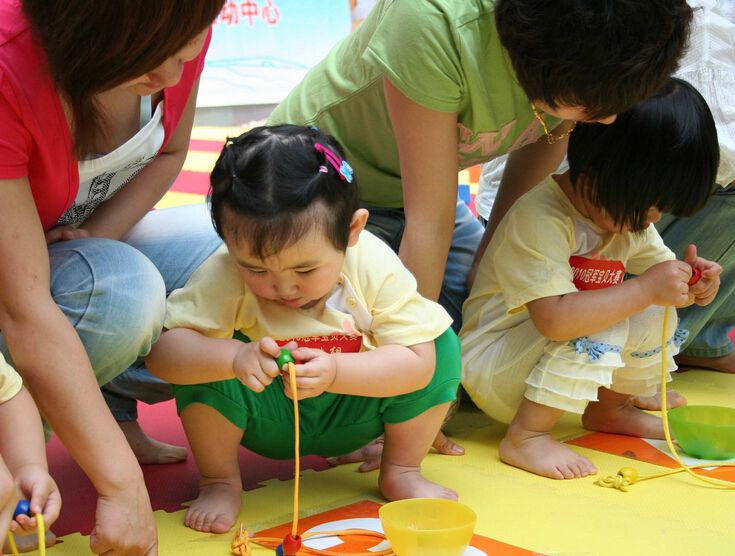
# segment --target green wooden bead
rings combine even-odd
[[[291,355],[290,351],[286,349],[281,349],[279,356],[275,359],[279,369],[282,369],[285,364],[289,363],[295,363],[295,361]]]

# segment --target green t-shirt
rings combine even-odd
[[[362,201],[380,206],[399,207],[403,205],[398,152],[384,96],[383,78],[387,77],[404,95],[426,108],[458,114],[459,169],[481,163],[535,141],[543,131],[534,117],[528,99],[518,83],[506,52],[502,47],[495,27],[494,0],[381,0],[357,30],[338,43],[322,61],[308,72],[304,79],[271,114],[268,124],[287,123],[314,125],[335,136],[345,148],[358,180]],[[547,125],[552,128],[557,121],[548,117]]]

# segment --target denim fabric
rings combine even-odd
[[[172,397],[171,387],[148,373],[140,359],[147,354],[160,333],[165,313],[165,298],[174,289],[182,286],[201,262],[219,246],[220,242],[212,227],[207,208],[204,204],[150,212],[121,241],[93,238],[57,242],[49,246],[52,297],[76,329],[87,352],[110,409],[117,420],[132,420],[137,418],[136,399],[152,404]],[[11,361],[4,340],[0,335],[0,350]]]
[[[183,287],[191,275],[222,243],[214,230],[208,208],[204,203],[154,211],[145,216],[122,240],[133,247],[153,263],[163,280],[166,298],[173,290]],[[137,419],[137,400],[150,404],[170,399],[174,396],[170,385],[149,373],[141,359],[150,351],[150,346],[142,345],[136,361],[123,372],[105,384],[102,391],[114,417],[119,421]],[[156,334],[160,333],[161,321]]]
[[[735,324],[735,234],[729,226],[735,221],[735,186],[724,190],[719,188],[710,198],[705,208],[690,218],[677,218],[666,214],[656,226],[666,243],[676,254],[679,259],[683,259],[688,244],[696,244],[699,256],[718,262],[723,268],[720,290],[712,303],[705,307],[694,305],[678,310],[680,321],[679,326],[690,331],[689,339],[682,346],[682,352],[690,356],[705,357],[719,357],[729,353],[735,349],[727,334]]]
[[[460,330],[462,321],[461,312],[463,304],[468,295],[466,279],[476,251],[484,232],[484,228],[461,199],[457,200],[454,231],[445,271],[439,302],[447,311],[453,319],[452,329],[456,332]],[[364,205],[371,212],[366,228],[387,243],[396,253],[399,249],[405,225],[404,209]],[[431,242],[431,237],[425,239]]]

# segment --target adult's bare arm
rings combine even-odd
[[[121,431],[112,417],[103,399],[84,348],[75,330],[51,297],[49,261],[46,243],[27,179],[0,180],[0,281],[0,328],[16,366],[42,413],[98,491],[97,519],[91,542],[94,553],[141,555],[155,554],[156,532],[150,504],[140,468]]]
[[[453,233],[457,199],[458,147],[457,113],[452,112],[440,112],[426,108],[409,99],[385,78],[384,87],[386,102],[398,147],[404,200],[405,228],[399,252],[400,258],[417,280],[419,293],[430,299],[437,300],[440,292]],[[433,446],[442,453],[456,455],[464,452],[462,447],[450,441],[443,433],[439,432]],[[379,457],[369,457],[360,470],[367,471],[379,464]]]
[[[197,81],[192,89],[185,109],[173,135],[162,152],[152,161],[132,180],[110,199],[98,207],[82,226],[91,236],[118,239],[130,230],[163,196],[169,189],[181,171],[188,151],[194,116],[199,81]]]
[[[500,184],[483,237],[478,247],[472,267],[468,275],[468,289],[472,286],[477,265],[498,225],[513,203],[525,193],[539,183],[559,166],[566,152],[568,142],[566,138],[551,145],[542,136],[538,141],[527,145],[509,154]],[[563,122],[554,129],[555,134],[564,133],[572,123]]]
[[[418,290],[426,297],[433,300],[438,299],[454,227],[457,187],[458,158],[457,115],[428,109],[409,99],[386,79],[384,85],[386,100],[398,148],[400,163],[406,223],[399,255],[404,264],[414,275],[418,283]]]

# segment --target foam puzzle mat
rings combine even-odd
[[[462,458],[430,454],[423,465],[426,477],[458,490],[461,501],[474,509],[478,516],[474,546],[466,556],[529,554],[542,554],[564,556],[638,554],[685,555],[722,555],[735,553],[735,529],[732,525],[735,512],[735,492],[713,489],[682,474],[633,485],[629,493],[598,487],[592,478],[560,481],[539,477],[500,463],[496,450],[505,428],[471,408],[463,408],[448,428],[452,437],[467,448]],[[382,503],[377,489],[377,473],[358,473],[355,464],[320,471],[306,470],[301,477],[301,521],[305,527],[355,516],[353,504],[358,504],[357,518],[374,518],[376,505]],[[161,555],[214,556],[230,554],[231,534],[217,535],[194,532],[182,526],[184,508],[175,512],[156,511]],[[266,480],[261,487],[243,493],[243,509],[239,517],[251,534],[290,523],[292,480]],[[690,371],[676,374],[673,386],[689,397],[691,403],[735,406],[735,376],[705,371]],[[642,475],[662,471],[662,466],[642,461],[638,462],[601,450],[574,446],[578,451],[592,460],[602,475],[615,474],[620,467],[632,464]],[[52,556],[74,556],[89,554],[88,538],[75,532],[62,537],[61,543],[47,551]],[[585,435],[577,417],[565,416],[554,432],[562,440]],[[253,555],[273,554],[272,550],[254,546]],[[65,500],[65,512],[73,509],[73,500]]]

